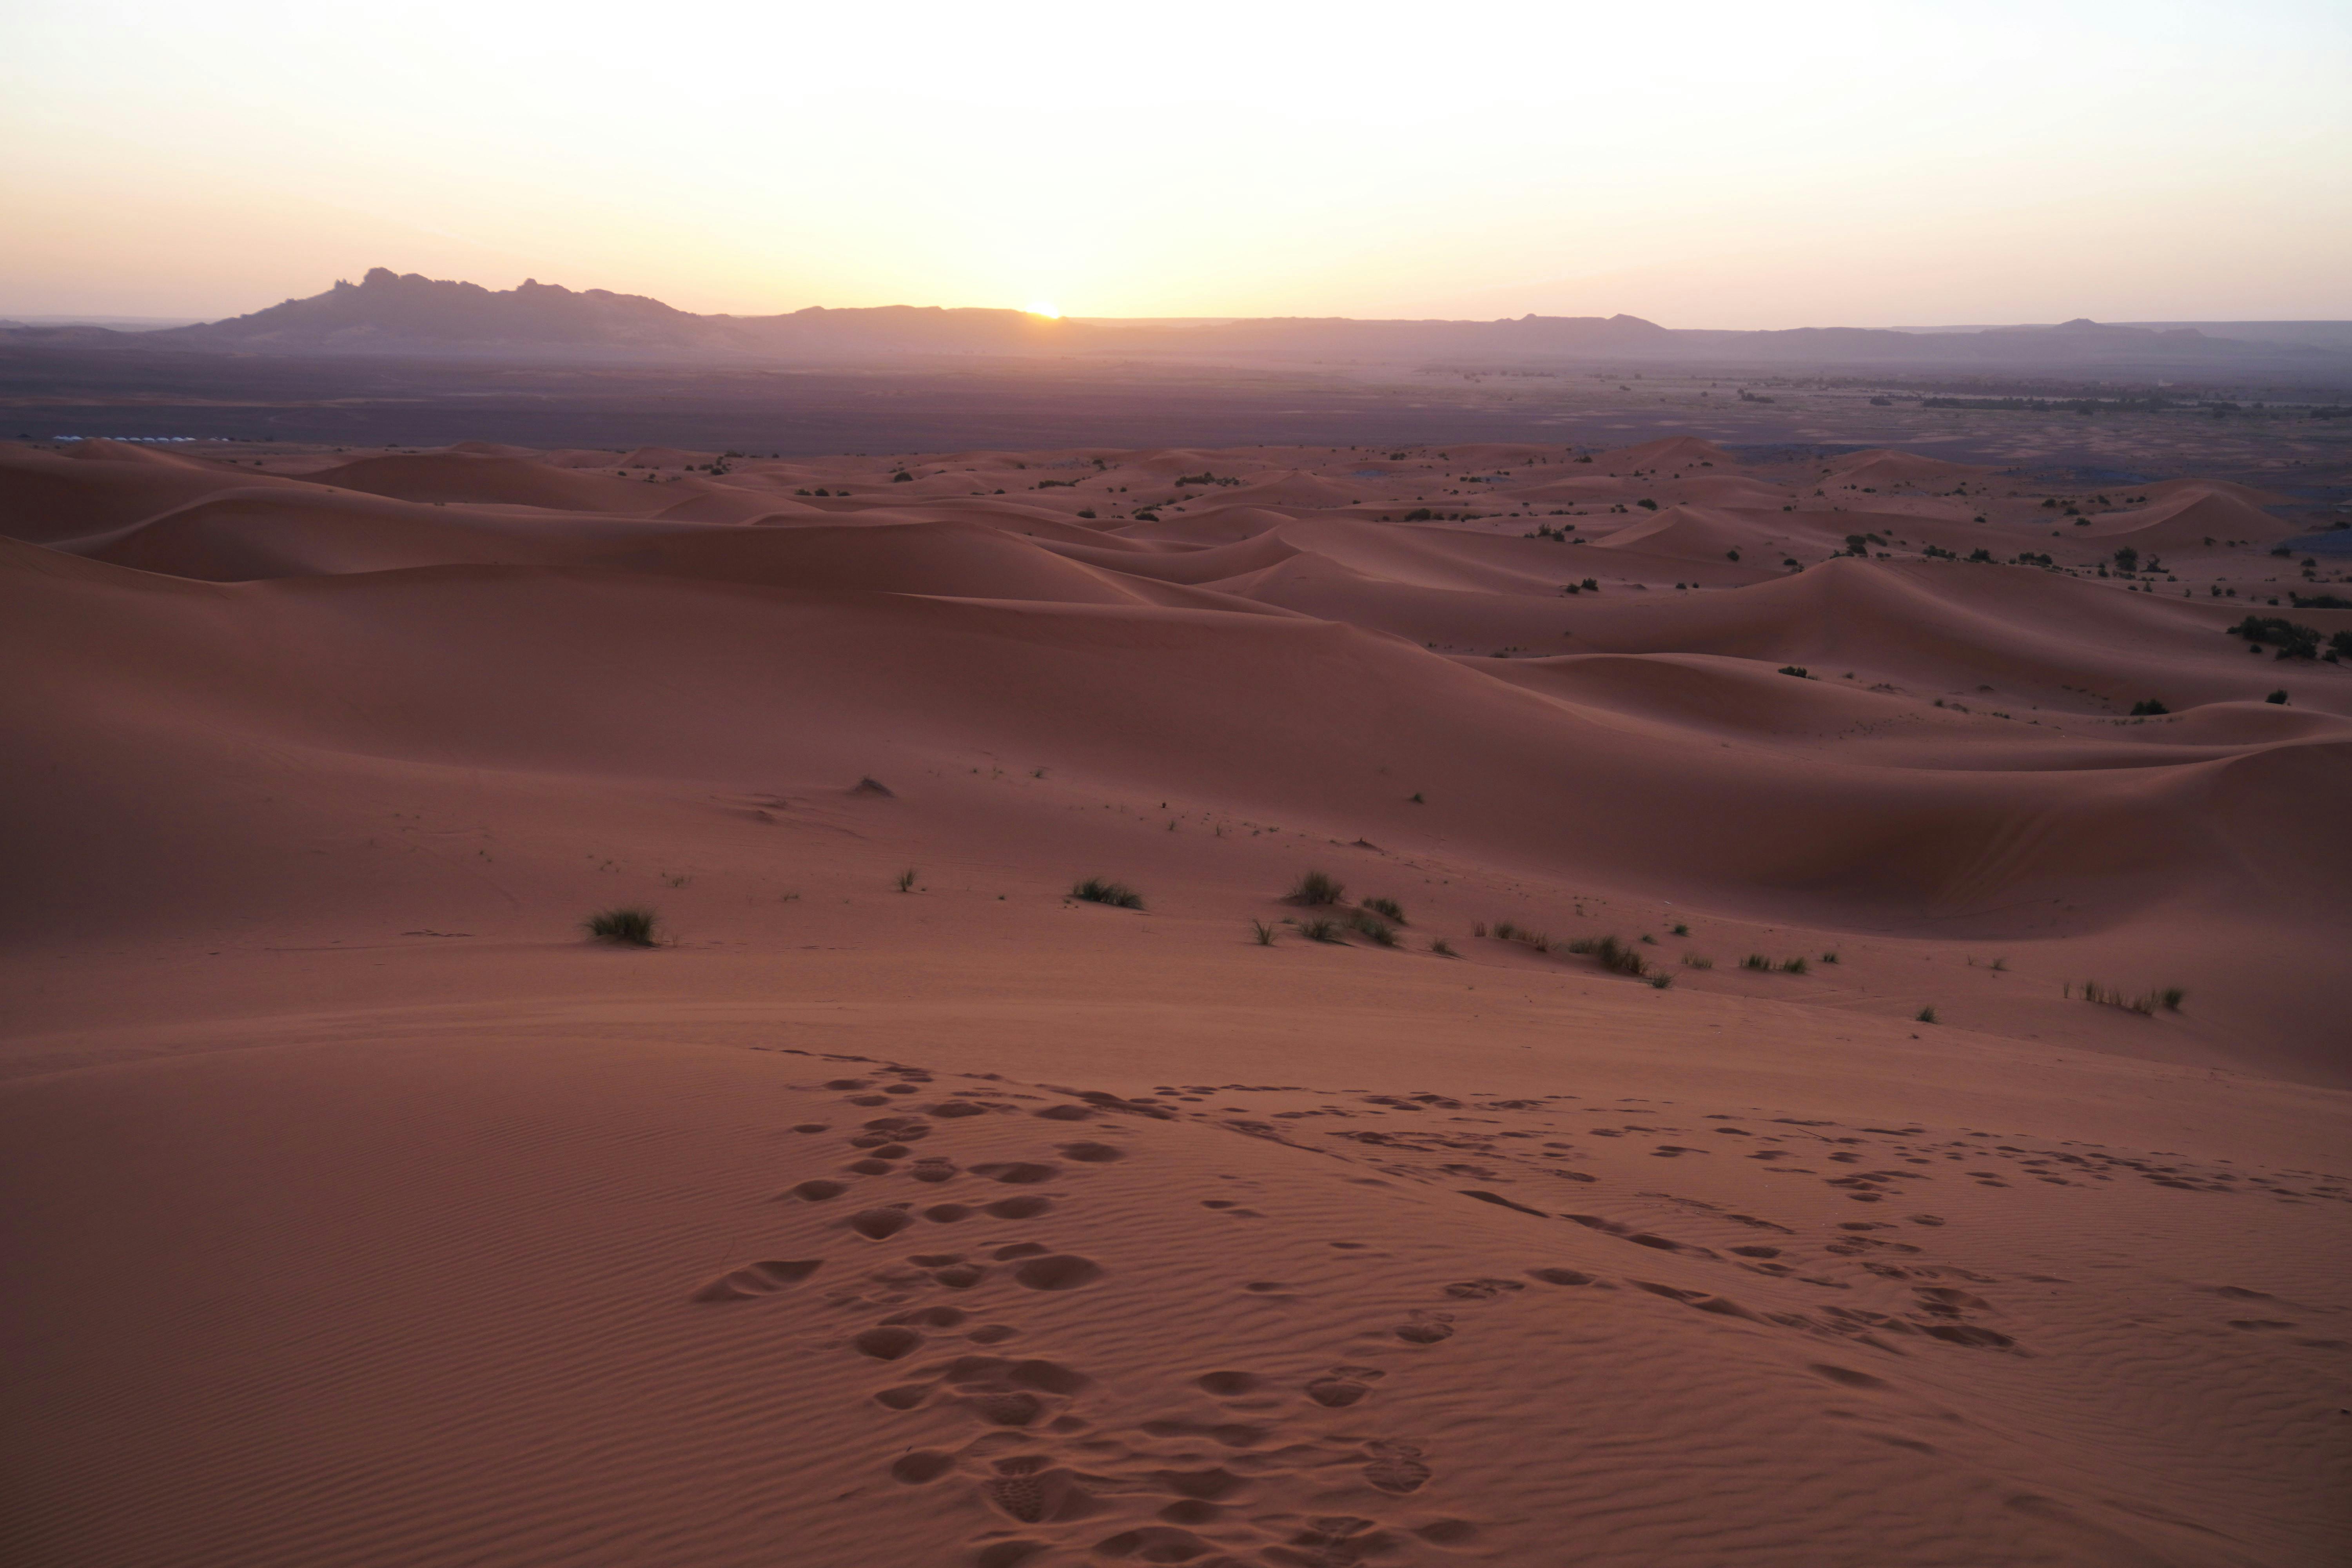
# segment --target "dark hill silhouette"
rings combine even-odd
[[[2148,373],[2172,366],[2233,372],[2276,368],[2352,379],[2352,353],[2284,342],[2247,342],[2182,327],[2113,326],[2080,319],[2059,325],[1926,332],[1834,327],[1759,331],[1669,329],[1636,317],[1523,317],[1486,321],[1275,318],[1202,322],[1055,320],[1013,310],[894,306],[758,316],[695,315],[647,297],[527,281],[508,291],[373,268],[361,279],[230,320],[133,334],[88,328],[0,331],[16,343],[77,350],[134,347],[283,355],[362,354],[456,359],[683,361],[720,359],[830,363],[943,356],[1122,355],[1207,362],[1458,362],[1466,364],[1583,361],[1677,362],[1745,367],[1828,366],[2083,369],[2113,364]]]

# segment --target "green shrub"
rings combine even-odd
[[[1658,990],[1667,989],[1673,984],[1674,977],[1671,973],[1662,972],[1648,976],[1648,984],[1653,988]]]
[[[1299,927],[1299,933],[1315,942],[1337,943],[1342,941],[1340,925],[1337,921],[1327,918],[1320,918],[1302,923]]]
[[[1689,928],[1686,923],[1676,923],[1670,928],[1670,933],[1679,937],[1685,937],[1689,935]]]
[[[1071,895],[1074,899],[1125,909],[1140,910],[1145,906],[1139,894],[1123,884],[1096,877],[1090,877],[1074,886]]]
[[[1779,967],[1785,973],[1802,974],[1809,971],[1809,963],[1802,955],[1785,960]]]
[[[1368,898],[1362,901],[1362,907],[1380,915],[1399,925],[1408,923],[1397,900],[1388,898]]]
[[[1681,961],[1685,966],[1701,970],[1711,970],[1714,966],[1712,958],[1685,952]]]
[[[1770,961],[1760,953],[1750,953],[1741,961],[1741,969],[1769,973],[1772,966]]]
[[[1253,920],[1252,926],[1254,938],[1257,944],[1263,946],[1274,946],[1276,931],[1274,926],[1264,921]]]
[[[654,933],[657,917],[653,910],[642,907],[625,906],[606,910],[593,914],[583,922],[583,929],[594,939],[620,945],[649,947],[655,944]]]
[[[1308,907],[1334,906],[1340,901],[1345,892],[1344,885],[1323,871],[1311,869],[1299,877],[1288,896],[1291,902]]]
[[[1933,1005],[1922,1007],[1916,1016],[1916,1022],[1932,1025],[1937,1023],[1937,1012]]]
[[[1449,958],[1457,956],[1456,952],[1446,939],[1439,938],[1432,941],[1429,950],[1433,954]]]

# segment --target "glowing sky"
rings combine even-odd
[[[508,288],[523,278],[651,294],[688,310],[764,312],[817,305],[1054,303],[1074,316],[1634,314],[1678,326],[2352,318],[2352,11],[2346,0],[1625,5],[922,4],[304,4],[0,3],[0,312],[241,313],[382,265]]]

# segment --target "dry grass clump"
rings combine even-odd
[[[1311,941],[1328,943],[1339,943],[1342,942],[1341,927],[1338,921],[1325,917],[1300,923],[1298,927],[1299,933]]]
[[[1765,956],[1759,953],[1750,953],[1741,960],[1741,969],[1761,972],[1769,972],[1772,967],[1771,962]]]
[[[2184,988],[2169,987],[2132,997],[2116,988],[2104,986],[2094,981],[2084,981],[2081,986],[2082,998],[2087,1002],[2117,1007],[2150,1017],[2159,1009],[2179,1012],[2186,994]]]
[[[1433,954],[1449,958],[1458,956],[1455,951],[1446,939],[1439,938],[1432,941],[1428,949]]]
[[[1687,952],[1683,955],[1682,962],[1687,967],[1702,970],[1711,970],[1714,966],[1714,961],[1710,957]]]
[[[1097,877],[1090,877],[1074,886],[1071,895],[1074,899],[1123,909],[1140,910],[1145,907],[1140,896],[1126,885]]]
[[[1345,891],[1345,885],[1321,870],[1310,869],[1300,876],[1288,896],[1289,902],[1307,907],[1324,907],[1335,905],[1341,901]]]
[[[1916,1016],[1916,1022],[1932,1025],[1937,1023],[1937,1012],[1933,1005],[1922,1007]]]
[[[1259,946],[1274,946],[1276,933],[1276,928],[1264,921],[1253,920],[1252,924],[1254,940]]]
[[[1647,963],[1633,946],[1622,942],[1614,934],[1598,939],[1581,939],[1570,944],[1570,952],[1593,956],[1603,970],[1633,977],[1643,977],[1647,972]]]
[[[620,945],[648,947],[655,945],[654,933],[657,917],[653,910],[635,905],[606,910],[593,914],[583,922],[583,929],[594,939]]]
[[[1362,900],[1362,908],[1383,917],[1393,923],[1401,925],[1408,923],[1399,902],[1393,899],[1382,897],[1379,898],[1368,898]]]
[[[1349,922],[1349,927],[1377,945],[1387,947],[1396,947],[1398,940],[1394,928],[1374,915],[1360,911]]]

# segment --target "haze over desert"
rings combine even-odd
[[[2288,90],[2352,60],[2341,16],[2283,2],[2242,9],[1711,13],[1685,52],[1691,117],[1629,153],[1621,82],[1474,71],[1679,47],[1675,26],[1586,14],[1339,16],[1175,15],[834,17],[695,7],[660,21],[510,5],[350,16],[121,17],[110,58],[48,20],[25,27],[49,72],[8,110],[52,157],[0,262],[0,795],[11,888],[0,921],[0,1185],[9,1219],[0,1557],[47,1565],[792,1564],[796,1568],[1436,1567],[2323,1568],[2352,1554],[2352,307],[2332,253],[2341,100]],[[2010,245],[2046,211],[2011,112],[2057,68],[2025,46],[2098,38],[2116,69],[2070,106],[2084,235],[2176,226],[2141,248]],[[278,126],[284,165],[160,176],[130,154],[174,105],[182,159]],[[1756,89],[1787,166],[1726,141],[1736,63],[1814,83]],[[2198,60],[2275,62],[2274,92],[2165,98]],[[1064,175],[982,215],[955,171],[1023,161]],[[2199,191],[2234,179],[2237,202],[2296,216],[2226,246]],[[1139,229],[1151,181],[1190,203],[1225,172],[1223,216]],[[1940,198],[1989,237],[1927,257],[1914,207]],[[1880,79],[1964,79],[1987,82],[1972,121]],[[1356,186],[1334,140],[1353,125],[1395,183]],[[701,132],[710,153],[667,187],[634,176]],[[593,188],[530,127],[572,114]],[[755,135],[751,59],[792,59]]]

